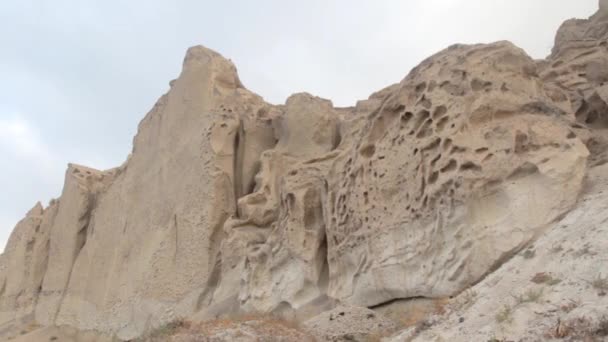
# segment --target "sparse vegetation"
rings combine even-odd
[[[416,333],[418,334],[426,330],[427,330],[433,326],[433,324],[430,320],[426,319],[421,321],[416,325]]]
[[[561,279],[557,278],[552,278],[547,284],[551,286],[554,286],[561,283],[562,281]]]
[[[474,304],[477,299],[478,293],[475,291],[471,289],[467,289],[462,295],[462,301],[468,306]]]
[[[600,321],[598,327],[598,329],[596,333],[600,336],[608,336],[608,317],[604,316]]]
[[[585,317],[581,317],[579,318],[564,322],[558,319],[556,325],[543,335],[547,338],[567,339],[574,341],[599,341],[598,337],[603,338],[608,336],[608,318],[604,317],[595,325],[592,321]]]
[[[552,279],[551,275],[548,274],[544,272],[540,272],[542,273],[538,273],[530,280],[533,282],[537,284],[542,284],[547,282]]]
[[[522,305],[528,303],[539,303],[542,298],[543,294],[543,289],[541,288],[539,289],[531,289],[527,291],[522,295],[518,295],[514,297],[516,301],[517,305]]]
[[[406,309],[401,309],[389,312],[384,312],[383,314],[397,322],[404,328],[416,326],[434,316],[439,316],[443,315],[448,311],[454,310],[453,305],[448,298],[442,298],[425,301],[426,302],[421,302],[417,305],[410,306]]]
[[[468,308],[474,304],[477,300],[478,293],[472,289],[468,289],[460,294],[455,298],[453,300],[450,304],[450,309],[453,311],[463,310]]]
[[[600,273],[597,277],[590,282],[594,289],[598,290],[602,292],[608,291],[608,277],[603,277]]]
[[[152,341],[158,340],[161,341],[174,334],[179,330],[183,328],[188,328],[191,324],[185,320],[180,318],[170,322],[164,324],[149,332],[142,337],[135,340],[135,342]]]
[[[540,272],[542,273],[537,273],[531,280],[533,283],[538,284],[546,284],[551,286],[559,284],[561,281],[561,279],[555,278],[551,275],[544,272]]]
[[[504,305],[504,307],[497,313],[495,317],[497,322],[501,324],[504,323],[508,323],[512,322],[512,309],[509,305]]]
[[[486,342],[505,342],[505,340],[503,339],[499,339],[495,337],[494,337],[490,339]]]
[[[523,257],[526,259],[530,259],[534,258],[536,253],[534,249],[528,249],[523,253]]]
[[[587,255],[593,256],[597,254],[596,252],[591,251],[590,247],[588,244],[586,245],[575,253],[575,257],[578,258]]]
[[[163,342],[169,340],[170,337],[184,333],[188,335],[209,337],[227,331],[233,331],[233,337],[243,334],[241,330],[244,326],[252,333],[259,336],[262,340],[268,336],[280,336],[287,337],[306,342],[311,342],[315,340],[306,334],[297,322],[287,321],[270,315],[260,314],[249,314],[232,317],[229,319],[220,319],[202,322],[191,322],[183,319],[179,319],[165,324],[149,332],[143,336],[132,342]]]
[[[561,244],[558,244],[553,246],[550,251],[551,253],[556,254],[562,252],[564,249]]]
[[[581,305],[580,301],[575,301],[571,299],[570,299],[568,303],[566,304],[561,305],[560,308],[563,312],[569,313],[570,312]]]

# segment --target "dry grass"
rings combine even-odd
[[[597,277],[590,282],[593,287],[594,288],[602,292],[608,291],[608,277],[603,277],[600,273]]]
[[[143,336],[133,341],[135,342],[154,341],[160,341],[164,340],[173,335],[179,331],[183,329],[190,329],[192,323],[180,318],[170,322],[164,324],[150,331]]]
[[[522,294],[514,296],[515,302],[515,306],[504,305],[503,307],[495,316],[496,321],[500,324],[505,323],[511,323],[513,319],[513,314],[514,310],[516,310],[518,306],[528,303],[540,303],[543,295],[543,288],[535,290],[531,289]],[[549,281],[544,274],[539,275],[537,274],[539,281]]]
[[[544,336],[548,339],[566,339],[573,341],[604,341],[608,334],[608,318],[604,317],[595,324],[590,320],[584,317],[579,318],[564,322],[559,319],[554,327],[545,332]]]
[[[298,323],[281,319],[270,315],[258,314],[251,314],[234,317],[229,319],[220,319],[203,322],[191,322],[180,319],[165,324],[151,331],[133,342],[146,342],[169,341],[171,336],[182,335],[194,336],[198,335],[207,337],[222,333],[226,331],[233,330],[237,333],[244,327],[251,331],[256,335],[263,339],[269,336],[276,336],[286,338],[285,341],[314,341],[314,339],[305,333]]]
[[[518,295],[514,297],[516,301],[516,305],[522,305],[528,303],[540,303],[543,295],[543,289],[541,288],[539,289],[531,289],[527,291],[522,295]]]
[[[402,316],[399,319],[399,323],[404,327],[410,327],[414,326],[427,319],[429,315],[429,313],[421,310],[411,310],[413,311],[404,312]]]
[[[399,313],[398,317],[392,317],[397,321],[404,327],[408,327],[417,326],[424,322],[428,321],[428,318],[434,315],[442,315],[446,313],[446,308],[449,302],[449,298],[434,299],[432,303],[428,308],[423,307],[413,308]]]
[[[299,323],[294,321],[289,321],[272,315],[264,314],[246,314],[232,317],[229,319],[223,319],[211,321],[200,323],[201,326],[216,327],[221,327],[232,326],[236,323],[257,322],[263,323],[264,326],[286,328],[296,330],[301,330],[301,327]]]
[[[466,310],[467,309],[474,305],[478,298],[478,293],[472,289],[468,289],[457,296],[451,300],[447,306],[449,311],[453,311],[453,312]]]

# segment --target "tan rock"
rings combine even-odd
[[[237,217],[227,222],[226,228],[228,236],[222,248],[223,262],[222,282],[215,301],[225,299],[230,294],[225,290],[231,287],[240,292],[240,301],[245,309],[266,312],[299,310],[324,296],[327,279],[325,228],[322,201],[326,192],[324,176],[330,164],[321,157],[335,148],[339,142],[338,126],[339,114],[332,109],[331,102],[305,94],[298,94],[289,98],[284,109],[284,114],[275,119],[276,135],[279,139],[275,149],[264,152],[261,157],[261,169],[256,178],[256,186],[254,192],[239,199]],[[240,289],[233,287],[240,276],[244,282]]]
[[[51,219],[52,209],[46,215],[41,204],[37,203],[27,214],[25,218],[18,223],[10,237],[3,255],[2,264],[2,272],[0,276],[0,316],[2,329],[1,334],[5,337],[14,333],[18,326],[32,323],[34,319],[33,314],[40,289],[39,289],[46,266],[45,262],[48,254],[48,232],[41,229],[49,226],[42,227],[43,222]]]
[[[508,43],[498,43],[490,45],[454,46],[427,60],[413,71],[373,114],[362,136],[344,137],[358,142],[337,159],[329,179],[330,198],[327,209],[328,258],[330,274],[329,296],[355,305],[372,306],[397,298],[449,296],[476,282],[541,232],[548,223],[571,208],[581,187],[588,151],[579,139],[571,136],[567,120],[561,121],[554,118],[564,114],[544,92],[535,73],[534,63],[524,52]]]
[[[587,20],[569,20],[559,30],[551,57],[536,62],[509,42],[480,45],[455,45],[427,59],[399,83],[385,88],[349,108],[334,108],[331,102],[305,93],[291,96],[283,106],[273,106],[243,87],[232,63],[204,46],[189,49],[181,73],[140,124],[131,156],[120,168],[102,172],[71,164],[67,170],[63,196],[45,209],[38,204],[16,228],[0,261],[0,337],[10,336],[26,324],[47,326],[29,337],[57,331],[70,339],[81,335],[64,330],[92,331],[90,337],[132,339],[181,317],[192,317],[202,320],[248,313],[271,313],[298,321],[310,319],[312,329],[328,332],[376,334],[383,319],[363,306],[389,311],[418,296],[427,306],[459,293],[483,279],[551,229],[551,223],[568,213],[575,205],[585,176],[590,148],[592,165],[603,164],[608,143],[606,112],[608,106],[606,41],[608,32],[602,10]],[[319,314],[347,303],[354,318],[328,324],[318,322],[335,313]],[[257,339],[257,327],[231,322],[228,330],[217,332],[217,339],[236,339],[242,327]],[[196,335],[175,336],[184,340],[200,338]]]
[[[561,26],[557,34],[555,46],[551,55],[540,68],[540,75],[549,94],[556,101],[560,102],[567,111],[574,113],[577,124],[573,126],[575,133],[581,137],[591,152],[590,165],[597,165],[607,161],[606,146],[608,146],[608,118],[605,113],[608,106],[608,96],[606,96],[606,82],[608,82],[608,52],[605,47],[608,42],[608,20],[601,14],[604,9],[600,8],[600,12],[586,20],[569,20]]]
[[[586,190],[576,208],[555,223],[529,247],[507,262],[477,285],[457,296],[447,305],[445,314],[428,317],[427,330],[412,334],[406,330],[385,341],[395,342],[412,341],[449,341],[460,342],[498,340],[553,341],[605,341],[608,332],[601,327],[608,322],[608,298],[605,294],[608,288],[608,279],[603,262],[608,256],[608,226],[601,222],[608,220],[606,205],[608,201],[608,164],[590,169],[586,183]]]
[[[233,65],[218,54],[202,47],[196,47],[189,50],[185,59],[183,71],[170,90],[140,124],[132,155],[124,170],[99,199],[90,225],[95,232],[88,240],[76,261],[56,324],[117,333],[118,337],[126,339],[138,336],[145,330],[181,316],[187,316],[197,310],[198,298],[212,275],[222,236],[223,222],[234,213],[236,175],[233,163],[237,153],[238,115],[255,115],[266,106],[259,98],[243,89]]]
[[[36,321],[40,324],[48,326],[54,324],[60,309],[72,271],[72,267],[90,236],[94,233],[90,224],[94,209],[97,203],[97,199],[113,179],[114,171],[104,172],[73,164],[67,168],[63,192],[60,200],[48,209],[53,211],[53,219],[45,230],[49,232],[47,239],[48,247],[46,265],[51,271],[44,274],[44,281],[40,283],[41,291],[36,310]]]

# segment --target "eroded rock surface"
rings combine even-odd
[[[573,19],[565,22],[558,31],[552,54],[546,60],[541,63],[540,74],[553,99],[569,111],[574,111],[577,123],[574,127],[590,149],[591,153],[591,165],[604,164],[608,159],[606,152],[608,129],[608,75],[608,11],[606,3],[602,0],[600,4],[600,11],[588,19]]]
[[[401,83],[399,88],[387,95],[356,135],[343,137],[357,141],[337,158],[329,178],[328,228],[330,296],[356,305],[371,306],[397,298],[449,296],[474,283],[502,261],[529,242],[548,223],[569,209],[575,203],[585,172],[588,151],[568,126],[573,117],[554,104],[541,87],[534,63],[524,52],[509,43],[497,43],[492,45],[454,46],[430,58],[418,67]]]
[[[103,172],[70,164],[61,197],[44,208],[38,203],[15,229],[0,262],[0,337],[14,336],[23,326],[61,326],[130,340],[183,316],[207,319],[250,313],[273,314],[297,321],[308,321],[312,327],[333,329],[321,322],[346,303],[357,320],[373,316],[356,330],[357,339],[380,333],[380,326],[398,327],[364,307],[392,312],[391,304],[415,299],[435,304],[481,282],[521,251],[552,230],[554,223],[575,207],[588,167],[606,163],[608,96],[608,13],[605,0],[600,0],[600,11],[587,20],[569,20],[559,29],[551,56],[536,62],[508,41],[482,45],[454,45],[425,60],[400,82],[379,91],[350,108],[335,108],[330,101],[304,93],[291,96],[284,105],[271,105],[242,86],[233,63],[203,46],[189,49],[181,73],[140,124],[130,157],[121,167]],[[237,338],[237,328],[218,333],[218,340]],[[348,325],[359,324],[345,321],[338,336],[321,338],[348,338]]]

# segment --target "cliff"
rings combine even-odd
[[[606,246],[606,234],[583,234],[593,223],[573,229],[576,219],[597,221],[604,214],[586,200],[602,204],[602,165],[608,161],[608,4],[601,0],[599,12],[587,20],[569,20],[559,29],[551,56],[539,62],[509,42],[478,45],[454,45],[425,60],[397,84],[387,87],[350,108],[335,108],[330,101],[307,94],[293,94],[284,105],[271,105],[244,87],[232,62],[203,46],[188,49],[181,74],[141,122],[128,160],[116,169],[100,171],[76,165],[68,166],[62,196],[44,208],[38,203],[16,227],[0,260],[0,333],[7,338],[16,335],[25,326],[74,328],[128,341],[179,318],[206,320],[252,313],[273,315],[308,324],[320,339],[337,338],[333,327],[323,333],[330,310],[346,306],[358,317],[366,316],[354,308],[369,308],[396,321],[395,314],[410,315],[415,301],[435,303],[462,298],[473,290],[491,297],[497,306],[519,276],[515,271],[540,273],[543,266],[559,273],[568,262],[547,257],[543,264],[525,269],[520,254],[542,246],[548,251],[557,240],[583,238]],[[501,331],[507,336],[526,336],[527,315],[516,329],[489,325],[497,308],[481,301],[474,308],[488,315],[458,323],[449,321],[471,307],[453,307],[433,328],[408,330],[394,338],[446,338],[451,341],[490,337]],[[577,270],[582,278],[601,272],[592,266],[606,259],[601,247]],[[606,308],[606,298],[589,295],[597,300]],[[598,308],[592,317],[602,317]]]

